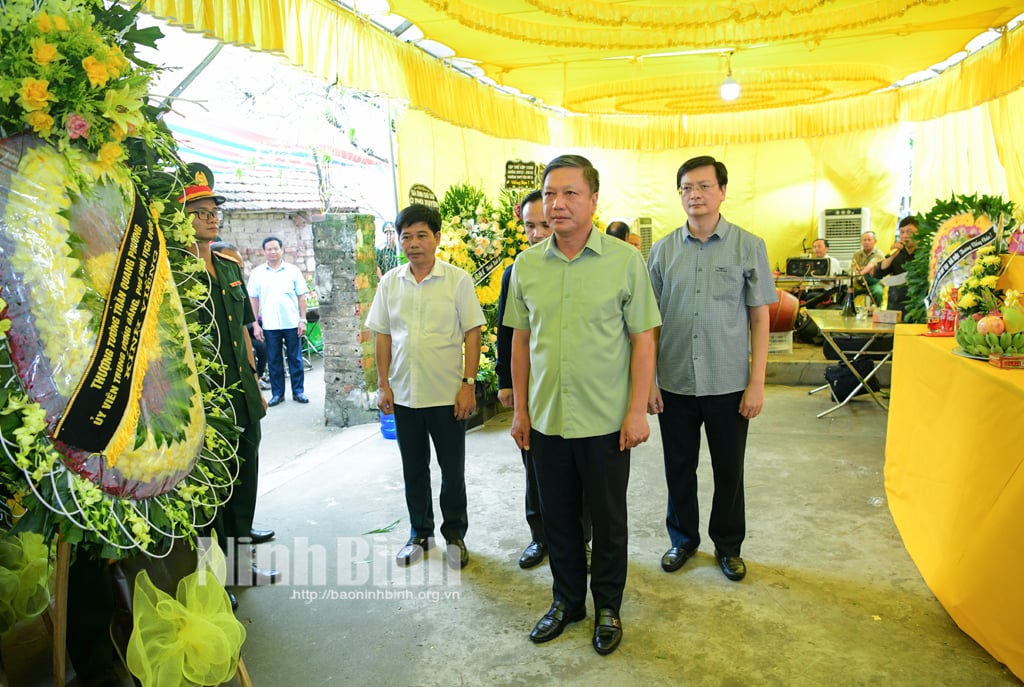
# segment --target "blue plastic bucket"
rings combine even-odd
[[[394,414],[386,414],[382,412],[380,414],[380,430],[383,437],[387,439],[396,439],[395,417]]]

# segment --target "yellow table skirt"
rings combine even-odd
[[[900,325],[896,328],[886,449],[885,484],[890,510],[907,550],[931,590],[959,626],[1016,675],[1024,679],[1024,584],[1020,580],[1024,563],[1024,370],[1000,370],[986,362],[954,356],[955,339],[922,337],[923,325]]]

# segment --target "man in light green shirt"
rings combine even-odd
[[[553,604],[531,632],[531,640],[539,644],[559,636],[567,624],[586,617],[587,570],[581,515],[585,490],[593,526],[591,588],[596,613],[593,646],[600,655],[613,652],[621,641],[622,629],[619,614],[626,577],[628,541],[626,499],[631,449],[647,440],[650,428],[644,413],[654,365],[654,328],[660,324],[660,315],[642,254],[630,245],[592,228],[599,187],[598,171],[584,157],[569,155],[556,158],[545,169],[543,182],[544,214],[554,234],[517,257],[503,323],[514,329],[512,351],[514,414],[512,435],[519,447],[533,452],[553,580]]]

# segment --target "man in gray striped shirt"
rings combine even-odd
[[[677,186],[688,221],[652,246],[647,264],[663,321],[657,341],[657,383],[652,386],[647,412],[659,415],[669,496],[666,523],[672,545],[660,562],[667,573],[677,570],[697,551],[700,542],[697,491],[697,469],[702,424],[706,430],[715,483],[708,533],[715,546],[715,557],[727,579],[741,581],[747,572],[739,551],[745,535],[743,470],[748,421],[759,414],[763,406],[768,340],[768,305],[778,300],[764,240],[722,218],[719,209],[726,196],[728,177],[725,165],[708,155],[687,160],[677,172]]]

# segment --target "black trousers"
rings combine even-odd
[[[628,534],[626,496],[630,465],[630,451],[619,451],[619,432],[602,436],[574,439],[545,435],[532,429],[530,438],[532,456],[537,474],[541,506],[549,552],[549,559],[553,582],[553,600],[565,602],[572,609],[584,607],[586,602],[587,576],[583,514],[586,508],[592,521],[593,541],[590,588],[596,609],[607,608],[620,610],[627,572]]]
[[[525,515],[531,534],[531,541],[546,544],[547,540],[543,525],[543,518],[540,506],[540,497],[537,476],[532,456],[529,451],[521,450],[526,477],[525,502]],[[589,542],[592,537],[592,524],[586,497],[584,492],[582,514],[583,533],[585,541]]]
[[[668,495],[666,525],[673,547],[695,548],[700,544],[697,470],[700,448],[700,429],[703,424],[711,457],[714,480],[714,490],[708,534],[721,554],[738,556],[745,536],[745,510],[743,476],[748,421],[739,414],[739,405],[743,392],[709,396],[683,396],[661,390],[665,410],[658,416],[662,438]]]
[[[293,396],[304,393],[304,372],[302,352],[302,341],[298,334],[297,328],[276,330],[264,329],[268,371],[273,396],[285,397],[285,380],[284,367],[287,362],[289,380]],[[282,346],[286,354],[282,357]]]
[[[94,559],[82,549],[78,549],[71,564],[68,584],[67,649],[72,665],[79,676],[89,678],[113,669],[115,652],[110,633],[110,626],[114,608],[114,600],[110,567],[107,561]]]
[[[455,420],[453,405],[424,408],[411,408],[395,404],[394,409],[397,440],[402,460],[406,499],[410,522],[410,536],[433,537],[435,525],[432,498],[430,470],[430,444],[432,440],[441,472],[441,487],[439,499],[442,516],[441,535],[447,540],[463,539],[468,527],[467,504],[465,477],[465,421]]]
[[[531,453],[525,450],[521,450],[522,459],[525,470],[525,515],[531,534],[531,541],[546,544],[547,540],[545,535],[540,505],[539,487]]]
[[[213,522],[213,527],[217,534],[220,547],[225,551],[230,539],[250,536],[256,507],[258,480],[258,457],[261,434],[260,421],[242,427],[238,440],[238,478],[230,498],[218,511]]]

